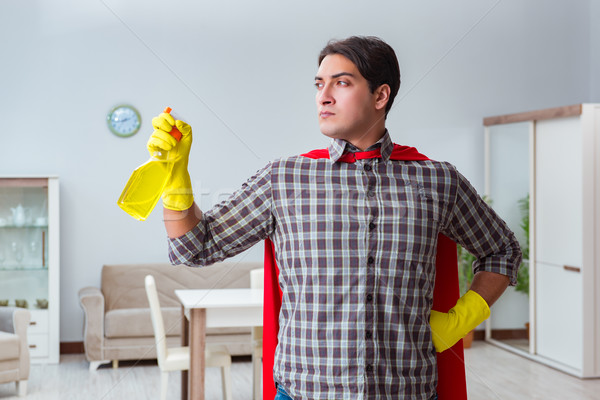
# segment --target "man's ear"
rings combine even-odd
[[[375,90],[374,94],[375,104],[375,108],[378,110],[385,109],[386,106],[389,100],[391,90],[388,84],[382,84]]]

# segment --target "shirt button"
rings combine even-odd
[[[369,229],[372,230],[376,227],[375,223],[371,222],[369,225]]]
[[[366,297],[367,301],[370,302],[373,300],[373,296],[372,294],[368,294]]]
[[[364,166],[364,170],[367,171],[371,171],[372,169],[371,165],[368,164]]]
[[[369,257],[367,261],[369,265],[372,265],[374,262],[375,261],[373,257]]]
[[[367,339],[373,338],[372,337],[372,332],[370,331],[366,331],[366,334],[365,335]]]
[[[375,192],[372,190],[368,190],[367,192],[367,196],[372,198],[373,197],[375,196]]]
[[[373,370],[373,366],[370,364],[369,363],[366,367],[366,371],[368,372],[372,372]]]

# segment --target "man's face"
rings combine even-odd
[[[325,56],[322,61],[315,78],[315,82],[317,90],[316,99],[320,129],[322,133],[331,138],[343,139],[352,142],[359,141],[367,135],[371,135],[376,123],[381,119],[381,112],[378,112],[377,101],[377,90],[371,94],[367,80],[361,75],[356,65],[344,56],[337,54]]]

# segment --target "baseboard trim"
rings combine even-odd
[[[493,339],[501,340],[518,339],[528,339],[528,334],[526,329],[493,329],[491,335]]]
[[[60,354],[77,354],[84,353],[84,343],[82,342],[61,342],[60,345]]]
[[[485,331],[483,330],[475,330],[473,340],[485,340]]]
[[[526,329],[492,329],[492,338],[498,340],[521,339],[528,339],[528,334]],[[475,330],[473,340],[485,340],[485,330]]]

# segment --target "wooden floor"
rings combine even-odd
[[[600,399],[600,379],[581,380],[480,341],[476,341],[471,349],[465,350],[469,400],[510,400],[514,399],[577,400]],[[128,363],[115,370],[108,365],[91,374],[88,370],[88,364],[82,355],[63,355],[59,365],[32,365],[27,400],[94,400],[132,400],[159,399],[160,373],[155,363],[145,362],[137,364]],[[234,362],[232,369],[232,376],[234,387],[233,400],[251,400],[251,362]],[[220,373],[218,369],[210,368],[206,373],[207,400],[221,399]],[[172,373],[169,383],[169,399],[180,399],[180,381],[178,373]],[[0,384],[0,400],[17,400],[14,384]]]
[[[600,399],[600,379],[589,379],[583,380],[564,373],[481,341],[475,341],[472,348],[465,351],[465,360],[469,400],[519,400],[523,399],[566,400],[595,400]]]

